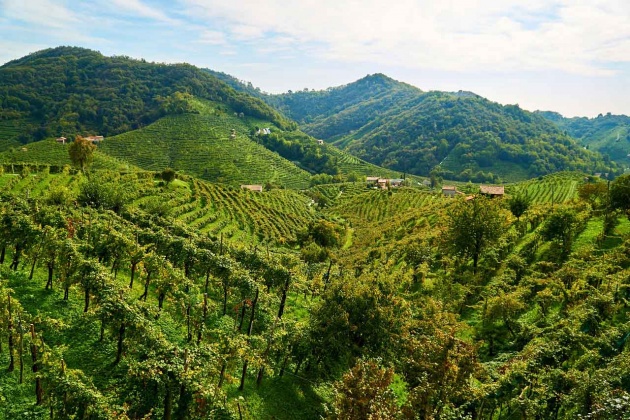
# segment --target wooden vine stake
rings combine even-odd
[[[43,400],[43,390],[41,382],[41,379],[38,374],[39,367],[38,360],[37,348],[36,343],[36,337],[34,325],[30,323],[31,343],[32,371],[34,373],[35,381],[36,405],[41,405]]]

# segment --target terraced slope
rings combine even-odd
[[[0,164],[28,164],[58,166],[71,165],[67,148],[69,145],[58,144],[53,139],[49,139],[18,146],[0,153]],[[139,170],[139,168],[127,162],[123,161],[97,150],[94,155],[94,159],[91,167],[94,169],[108,169],[120,171],[134,171]]]
[[[16,147],[20,145],[18,138],[25,124],[29,122],[25,119],[11,119],[9,120],[0,120],[0,152],[10,149],[12,147]]]
[[[573,172],[561,172],[555,174],[549,175],[539,179],[534,179],[515,184],[510,185],[506,187],[506,193],[511,194],[523,194],[530,198],[532,204],[561,203],[577,199],[578,195],[578,186],[584,182],[584,174]]]
[[[146,127],[106,139],[100,148],[103,152],[120,159],[126,160],[146,170],[161,170],[167,167],[208,180],[225,183],[236,186],[240,184],[263,184],[269,182],[292,188],[304,188],[309,185],[310,174],[251,140],[248,136],[250,130],[246,121],[225,113],[205,113],[176,115],[165,117]],[[235,138],[231,138],[232,129],[236,132]]]
[[[121,174],[110,171],[96,171],[91,175],[108,182],[115,182],[122,185],[131,185],[136,195],[130,206],[145,209],[153,202],[163,203],[170,211],[169,215],[201,232],[222,237],[226,240],[252,244],[269,242],[283,244],[295,241],[297,232],[317,216],[308,196],[293,190],[273,190],[266,192],[256,193],[218,184],[213,184],[187,177],[183,180],[178,180],[168,187],[164,187],[161,182],[150,173],[129,173]],[[26,176],[7,173],[0,175],[0,189],[25,197],[44,197],[53,186],[65,186],[74,194],[78,193],[80,184],[85,180],[84,175],[52,174],[46,171],[32,173]]]

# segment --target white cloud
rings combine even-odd
[[[210,22],[220,22],[233,39],[246,40],[266,50],[274,50],[274,39],[289,40],[292,48],[301,49],[324,59],[385,64],[427,69],[458,71],[494,70],[501,71],[524,70],[555,70],[584,75],[610,75],[609,63],[630,63],[630,2],[622,0],[532,0],[525,4],[520,0],[454,0],[447,2],[408,0],[304,0],[293,2],[281,0],[180,0],[194,15]]]
[[[200,35],[198,40],[196,42],[204,44],[215,45],[226,45],[227,43],[225,35],[221,32],[212,30],[203,30]]]
[[[137,16],[151,19],[170,24],[179,24],[179,21],[171,18],[161,10],[155,7],[150,6],[144,3],[140,0],[112,0],[112,5],[127,11],[132,12]]]
[[[7,18],[28,23],[35,25],[62,29],[70,25],[75,25],[80,22],[79,17],[73,12],[62,4],[48,0],[30,0],[26,1],[12,0],[0,0],[0,9]]]

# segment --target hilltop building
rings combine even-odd
[[[244,190],[247,190],[257,192],[263,192],[263,186],[261,185],[247,185],[243,184],[245,185],[240,185],[240,188]]]
[[[65,144],[67,140],[67,138],[63,137],[59,137],[55,139],[56,142],[61,144]]]

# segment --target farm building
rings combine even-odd
[[[54,140],[58,143],[65,144],[67,140],[67,138],[63,137],[59,137]]]
[[[481,185],[480,188],[480,193],[492,197],[490,198],[499,197],[503,197],[504,193],[504,186],[487,186]]]
[[[261,185],[241,185],[240,188],[246,190],[248,190],[256,192],[262,192],[263,190],[263,186]]]
[[[323,145],[324,143],[324,141],[320,139],[318,140],[317,141],[318,145]]]
[[[371,176],[367,176],[366,178],[366,182],[368,187],[376,187],[377,185],[377,183],[380,177]]]
[[[455,196],[458,192],[456,187],[455,186],[451,186],[445,185],[442,188],[442,192],[443,196],[451,198]]]
[[[104,140],[104,137],[102,136],[86,136],[88,137],[84,137],[93,144],[98,144]]]

